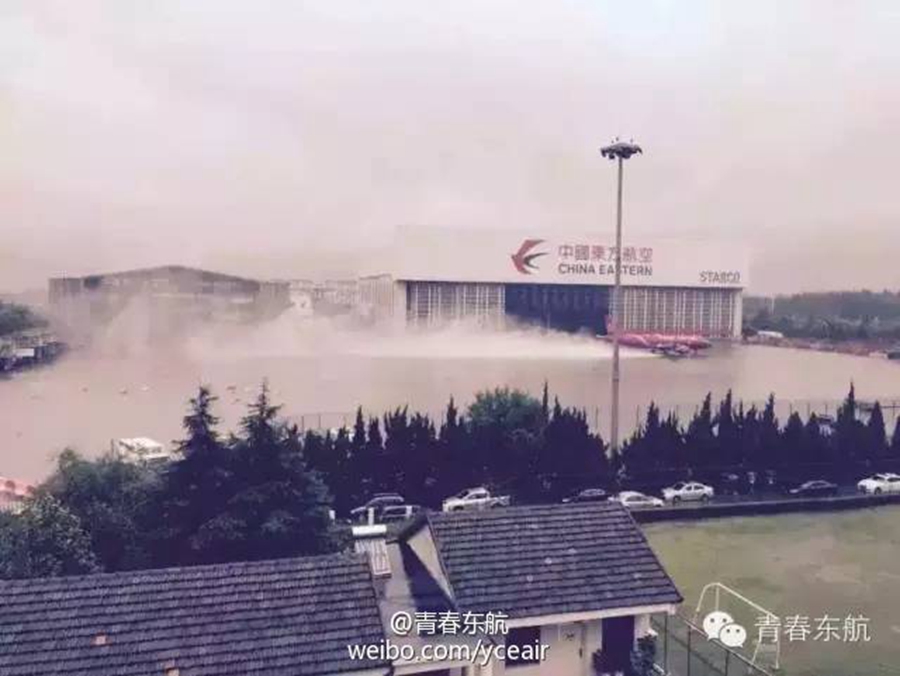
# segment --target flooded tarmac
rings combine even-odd
[[[21,373],[0,382],[0,475],[35,480],[45,475],[57,453],[68,445],[90,456],[107,450],[112,438],[146,436],[167,442],[179,437],[187,400],[201,383],[210,385],[218,396],[217,409],[224,429],[234,427],[263,380],[268,379],[275,400],[283,404],[283,412],[304,427],[332,428],[351,422],[357,405],[373,415],[403,405],[440,416],[450,396],[464,406],[477,390],[507,385],[539,394],[545,379],[563,404],[585,408],[591,424],[607,429],[611,346],[593,338],[531,333],[475,334],[465,331],[396,337],[340,331],[310,323],[301,334],[285,334],[274,327],[239,336],[224,334],[201,338],[179,348],[155,346],[123,349],[121,344],[98,351],[75,351],[51,367]],[[630,430],[651,399],[688,417],[708,390],[718,397],[731,387],[737,399],[759,403],[772,391],[779,398],[779,414],[786,417],[793,406],[804,415],[810,410],[832,412],[853,380],[860,400],[900,401],[900,363],[872,358],[760,346],[719,345],[700,356],[675,360],[624,350],[622,393],[622,428]],[[884,414],[891,428],[898,410],[889,408]]]

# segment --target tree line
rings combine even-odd
[[[427,415],[399,408],[379,418],[365,417],[359,408],[352,429],[338,429],[336,434],[307,432],[303,449],[310,466],[320,472],[334,494],[336,510],[342,514],[365,501],[375,492],[397,491],[412,503],[439,508],[442,499],[469,486],[488,485],[527,501],[539,500],[548,491],[547,480],[553,477],[605,477],[611,472],[603,439],[589,428],[585,411],[562,406],[555,397],[552,404],[546,384],[540,401],[521,391],[502,388],[478,393],[465,412],[460,412],[451,397],[439,425]]]
[[[584,410],[564,407],[544,388],[541,399],[505,387],[479,393],[462,412],[451,398],[440,423],[402,407],[379,417],[365,416],[360,408],[351,429],[300,432],[296,426],[283,418],[264,384],[234,433],[221,433],[214,411],[216,397],[205,386],[191,399],[183,422],[184,438],[175,443],[175,458],[162,466],[133,464],[111,455],[89,460],[68,449],[61,454],[55,470],[21,512],[0,517],[0,577],[28,577],[270,558],[337,551],[347,545],[347,531],[332,521],[378,492],[398,491],[410,502],[437,508],[444,497],[472,485],[488,485],[520,502],[554,501],[587,485],[612,489],[657,481],[717,475],[726,469],[757,472],[814,467],[845,475],[900,460],[900,422],[889,442],[881,409],[876,403],[866,423],[861,422],[852,386],[832,427],[812,416],[805,422],[794,412],[782,426],[776,417],[773,396],[761,410],[734,402],[730,392],[714,407],[709,394],[686,425],[652,404],[642,425],[613,458],[601,437],[589,428]]]
[[[777,296],[773,299],[749,296],[745,299],[751,314],[760,309],[772,307],[775,316],[793,316],[836,317],[851,320],[862,320],[867,318],[883,320],[900,320],[900,292],[886,290],[880,291],[861,290],[857,291],[809,292]]]
[[[850,340],[868,340],[889,341],[900,340],[900,292],[883,291],[875,292],[865,291],[804,293],[787,296],[778,296],[773,299],[754,297],[745,297],[744,306],[746,335],[761,330],[776,330],[789,337],[806,338],[837,341]]]
[[[39,315],[27,306],[14,303],[0,301],[0,336],[10,335],[18,332],[36,328],[42,328],[47,326],[47,320]]]
[[[268,388],[264,385],[234,434],[221,435],[212,408],[216,399],[206,387],[200,388],[183,420],[185,438],[176,443],[177,458],[163,466],[133,464],[108,454],[96,460],[85,459],[69,449],[60,455],[56,470],[38,489],[20,514],[5,514],[0,522],[0,577],[30,577],[285,557],[334,551],[342,547],[341,533],[333,527],[329,512],[332,498],[319,473],[308,468],[303,455],[303,441],[296,428],[279,417],[279,407],[271,403]]]
[[[624,445],[620,465],[624,474],[651,484],[655,478],[690,477],[713,479],[734,471],[755,473],[778,472],[786,481],[807,478],[829,478],[839,481],[854,480],[859,473],[900,463],[900,416],[896,421],[893,433],[888,439],[883,411],[878,401],[872,405],[865,422],[852,384],[834,419],[812,414],[805,420],[794,410],[782,425],[775,414],[775,398],[772,394],[760,411],[755,405],[745,409],[743,402],[735,402],[730,391],[715,406],[709,393],[686,426],[682,425],[675,413],[663,416],[654,404],[650,405],[644,423]],[[818,476],[804,476],[815,471]]]

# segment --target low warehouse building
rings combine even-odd
[[[70,328],[84,329],[108,324],[128,308],[138,308],[153,332],[163,334],[195,321],[218,320],[242,322],[274,317],[291,305],[290,286],[287,282],[267,282],[181,266],[163,266],[151,268],[85,276],[49,279],[49,302],[54,315]]]

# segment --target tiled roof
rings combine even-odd
[[[364,556],[340,554],[314,557],[71,577],[0,581],[0,676],[43,676],[81,674],[96,676],[316,676],[377,667],[381,664],[349,660],[347,643],[372,644],[384,639],[373,582]]]
[[[616,503],[584,503],[575,505],[529,506],[431,515],[427,517],[458,608],[470,612],[505,612],[512,618],[604,610],[681,602],[682,598],[627,509]]]

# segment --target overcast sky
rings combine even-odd
[[[0,291],[43,286],[48,275],[75,274],[173,262],[274,277],[340,273],[352,270],[360,249],[385,240],[397,224],[523,229],[541,232],[613,228],[614,171],[596,150],[617,133],[641,141],[647,153],[630,163],[626,179],[626,229],[678,237],[714,236],[746,243],[751,252],[751,291],[766,292],[824,288],[900,288],[900,2],[803,0],[605,2],[598,0],[325,0],[319,1],[147,0],[4,0],[0,10]]]

